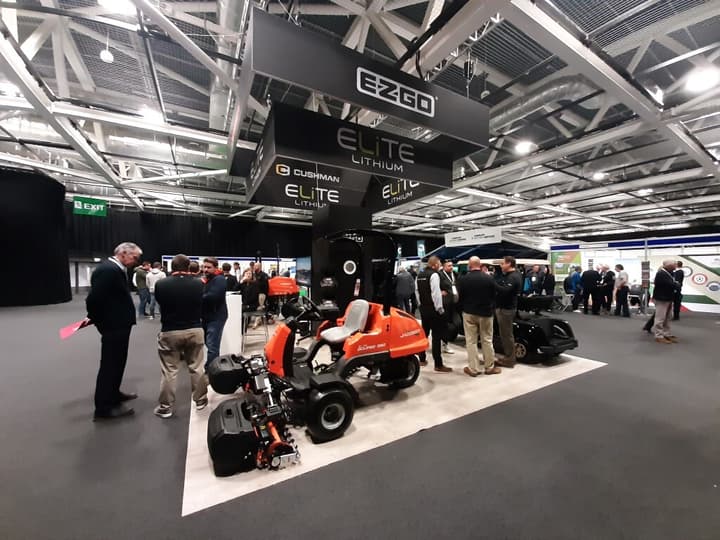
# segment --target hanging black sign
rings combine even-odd
[[[427,82],[333,42],[318,33],[304,29],[257,9],[252,9],[251,32],[243,72],[247,71],[246,62],[252,71],[324,94],[355,105],[399,118],[418,126],[436,131],[471,144],[483,147],[488,145],[488,107],[441,87]],[[479,149],[465,147],[470,151]]]
[[[281,207],[312,210],[328,205],[361,206],[365,195],[369,179],[369,175],[332,167],[279,157],[273,163],[251,197],[252,202]]]
[[[364,202],[364,206],[374,212],[384,211],[419,198],[428,196],[443,189],[429,184],[423,184],[414,180],[404,179],[399,179],[373,176],[370,181]]]
[[[309,111],[295,108],[282,104],[275,104],[268,122],[273,122],[275,151],[277,155],[354,170],[365,173],[397,178],[412,178],[417,181],[445,188],[451,187],[452,177],[452,154],[435,150],[431,145]]]

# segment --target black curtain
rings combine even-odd
[[[71,297],[69,269],[66,237],[65,216],[63,209],[65,190],[63,185],[45,175],[13,169],[0,169],[0,228],[2,232],[4,261],[0,268],[0,280],[4,285],[0,298],[0,306],[44,305],[69,301]]]

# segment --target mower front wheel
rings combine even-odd
[[[346,389],[340,388],[321,390],[313,389],[308,398],[306,422],[307,429],[315,443],[322,443],[340,438],[351,424],[354,414],[354,405],[352,397]]]

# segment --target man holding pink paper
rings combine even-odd
[[[136,394],[124,394],[120,388],[126,364],[131,328],[136,322],[135,308],[130,292],[127,269],[135,266],[143,252],[135,243],[125,242],[115,248],[114,255],[98,265],[91,276],[91,289],[86,300],[87,315],[86,324],[94,324],[101,336],[101,359],[96,383],[94,420],[116,419],[134,414],[134,409],[126,406],[124,402],[137,398]]]

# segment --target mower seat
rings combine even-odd
[[[322,331],[320,335],[322,339],[331,344],[338,344],[342,343],[349,337],[356,332],[363,331],[367,322],[369,311],[369,303],[365,300],[359,299],[351,302],[342,326],[330,328]]]

